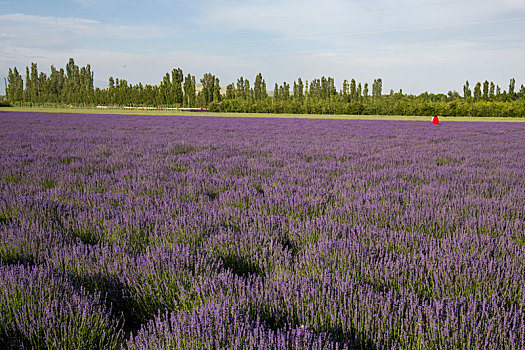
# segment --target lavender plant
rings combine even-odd
[[[127,343],[128,350],[140,349],[259,349],[309,349],[313,350],[322,349],[346,349],[338,344],[330,341],[301,327],[272,330],[266,327],[257,319],[253,320],[226,304],[212,303],[191,312],[185,311],[160,314],[141,328],[137,335],[130,338]]]
[[[111,310],[107,309],[100,297],[99,293],[93,295],[75,287],[67,280],[40,267],[26,268],[20,265],[15,265],[10,267],[2,266],[0,271],[0,345],[4,348],[65,349],[117,349],[122,340],[121,322],[111,315]]]
[[[20,113],[0,112],[0,257],[3,343],[13,347],[53,348],[83,346],[117,348],[328,348],[525,349],[525,147],[525,125],[514,123],[442,123],[436,128],[430,122],[163,117]],[[50,333],[43,325],[42,309],[47,315],[61,331]],[[78,324],[85,304],[93,317]],[[81,344],[78,333],[91,340]],[[96,343],[95,335],[107,343]]]

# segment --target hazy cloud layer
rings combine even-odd
[[[525,83],[525,68],[522,63],[525,52],[525,0],[447,0],[401,1],[381,0],[361,1],[327,0],[322,2],[310,0],[224,1],[201,0],[192,2],[159,0],[127,1],[71,0],[66,7],[56,0],[49,1],[47,9],[39,10],[36,0],[22,2],[0,0],[0,76],[4,77],[9,67],[23,68],[35,60],[44,71],[49,70],[49,65],[64,66],[68,58],[73,57],[81,64],[92,63],[98,84],[104,86],[109,75],[122,77],[131,82],[158,83],[165,72],[178,67],[199,77],[209,71],[219,76],[222,84],[228,84],[241,75],[251,80],[260,71],[270,87],[275,82],[292,81],[300,77],[310,80],[321,75],[334,76],[338,84],[353,77],[361,81],[371,81],[378,76],[383,78],[385,88],[411,92],[459,90],[465,80],[492,80],[506,88],[509,77],[515,77],[519,84]],[[3,78],[0,87],[3,93]]]

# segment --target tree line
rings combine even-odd
[[[31,63],[31,67],[26,67],[24,80],[16,67],[10,69],[5,83],[7,102],[12,103],[48,103],[82,105],[155,106],[194,107],[207,108],[211,111],[227,112],[333,114],[423,115],[525,117],[525,88],[523,84],[517,90],[515,78],[510,79],[507,91],[487,80],[472,85],[466,80],[461,94],[456,91],[450,91],[446,94],[423,93],[416,96],[390,90],[388,94],[383,93],[383,83],[380,77],[371,83],[344,80],[340,91],[336,87],[333,77],[323,77],[309,81],[298,78],[292,85],[286,82],[275,84],[273,91],[268,91],[261,73],[257,74],[252,87],[248,79],[241,77],[227,86],[224,95],[221,91],[219,78],[210,73],[205,73],[197,87],[195,76],[188,74],[184,76],[182,69],[178,68],[166,73],[158,85],[130,84],[124,79],[109,77],[107,88],[94,87],[94,74],[89,64],[80,68],[71,57],[65,68],[58,69],[51,65],[50,75],[38,71],[37,63]]]

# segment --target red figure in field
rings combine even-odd
[[[432,123],[435,125],[438,125],[439,121],[438,117],[436,116],[435,115],[432,119]]]

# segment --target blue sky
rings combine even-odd
[[[41,71],[49,72],[51,64],[63,68],[71,56],[80,66],[90,63],[94,71],[97,86],[106,87],[109,76],[124,78],[132,83],[158,84],[166,72],[178,67],[200,79],[204,73],[210,72],[221,78],[221,85],[226,85],[243,76],[253,82],[255,75],[261,71],[270,90],[275,82],[292,82],[299,77],[309,80],[323,76],[334,76],[339,90],[344,79],[369,82],[378,77],[382,77],[384,93],[392,89],[410,93],[460,91],[465,80],[472,82],[488,79],[507,89],[510,77],[516,78],[518,86],[525,83],[525,0],[372,0],[364,1],[335,0],[315,1],[308,0],[222,1],[203,0],[183,1],[153,0],[130,1],[75,0],[0,0],[0,92],[4,94],[4,79],[10,66],[23,70],[32,62],[37,62]]]

